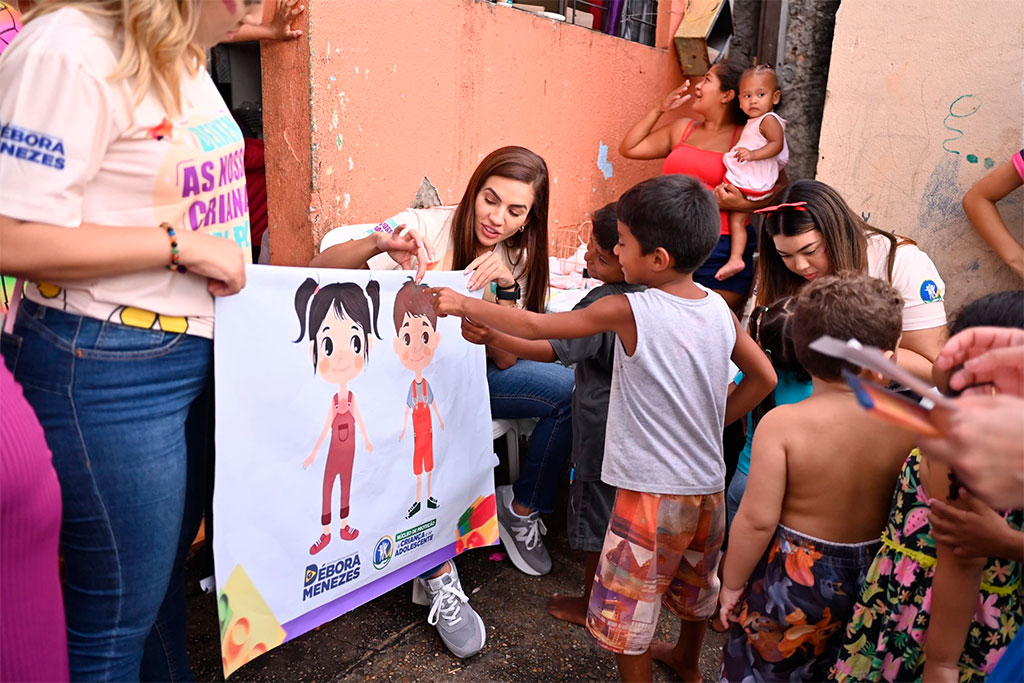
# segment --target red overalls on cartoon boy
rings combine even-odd
[[[427,291],[428,285],[418,285],[411,279],[401,287],[396,295],[394,307],[394,319],[396,334],[394,349],[404,367],[416,373],[408,394],[400,441],[404,438],[411,410],[414,436],[413,471],[417,479],[416,499],[406,517],[410,518],[421,510],[422,475],[427,475],[427,494],[426,507],[433,509],[439,507],[438,501],[432,496],[431,475],[434,468],[431,406],[437,416],[440,428],[445,428],[431,388],[421,373],[431,363],[441,338],[436,329],[437,319]]]

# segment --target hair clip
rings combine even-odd
[[[755,210],[753,213],[760,214],[766,214],[781,210],[808,211],[806,207],[807,203],[806,201],[799,201],[801,202],[786,203],[770,206]]]

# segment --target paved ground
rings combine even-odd
[[[409,585],[402,586],[364,606],[270,652],[235,673],[231,680],[330,681],[396,680],[578,681],[618,679],[613,656],[596,646],[584,628],[559,621],[549,616],[544,608],[551,593],[582,594],[583,580],[582,555],[571,550],[564,535],[564,519],[550,519],[548,545],[555,563],[551,575],[531,578],[515,569],[507,558],[497,561],[489,558],[502,547],[472,550],[459,558],[458,565],[463,585],[487,625],[488,639],[483,652],[463,662],[447,653],[434,628],[426,623],[427,608],[411,604]],[[222,680],[215,598],[198,592],[198,576],[189,576],[189,635],[192,666],[199,680]],[[705,680],[716,680],[723,637],[709,630],[702,655],[702,669]],[[664,637],[674,639],[678,632],[675,617],[663,610],[659,629]],[[669,671],[655,664],[655,681],[673,680]]]

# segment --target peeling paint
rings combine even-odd
[[[333,174],[334,171],[332,166],[330,166],[326,169],[325,174],[325,176],[329,176]]]
[[[350,156],[348,159],[348,166],[350,171],[353,170],[354,166],[353,158]]]
[[[342,149],[343,143],[343,138],[340,132],[337,136],[336,142],[337,148],[339,151]]]
[[[355,73],[358,74],[360,73],[359,67],[357,66],[355,66]]]
[[[339,123],[339,119],[337,110],[332,110],[332,129],[336,129]]]
[[[349,193],[345,193],[344,196],[344,200],[343,207],[346,211],[348,209],[351,201],[351,197]]]
[[[611,178],[614,172],[612,163],[608,159],[608,146],[601,141],[599,144],[599,153],[597,161],[597,165],[606,180]]]
[[[331,75],[329,78],[330,81],[333,82],[337,79],[336,78],[334,75]]]

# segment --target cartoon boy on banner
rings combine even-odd
[[[408,393],[400,441],[404,438],[411,410],[414,438],[413,471],[417,479],[416,499],[406,515],[410,518],[421,510],[422,490],[422,476],[426,474],[427,490],[426,507],[433,509],[439,508],[439,503],[431,494],[431,477],[434,466],[431,406],[436,414],[440,428],[444,430],[444,424],[432,390],[422,373],[432,360],[442,337],[436,330],[437,318],[427,293],[428,285],[418,285],[410,278],[397,292],[394,305],[394,319],[396,334],[394,349],[403,366],[415,372],[415,376]]]
[[[315,280],[307,277],[295,294],[295,307],[300,325],[299,343],[308,332],[313,370],[326,381],[339,387],[328,410],[322,431],[311,453],[303,463],[303,469],[311,466],[326,437],[330,434],[329,446],[322,487],[322,534],[310,548],[310,555],[316,555],[331,542],[331,499],[335,480],[340,479],[339,537],[346,541],[355,540],[360,532],[348,524],[350,495],[356,443],[355,426],[359,426],[367,453],[372,452],[373,448],[354,395],[347,387],[365,369],[372,344],[371,332],[380,338],[377,320],[379,305],[379,284],[373,280],[368,283],[365,291],[358,285],[350,283],[329,284],[321,288]]]

